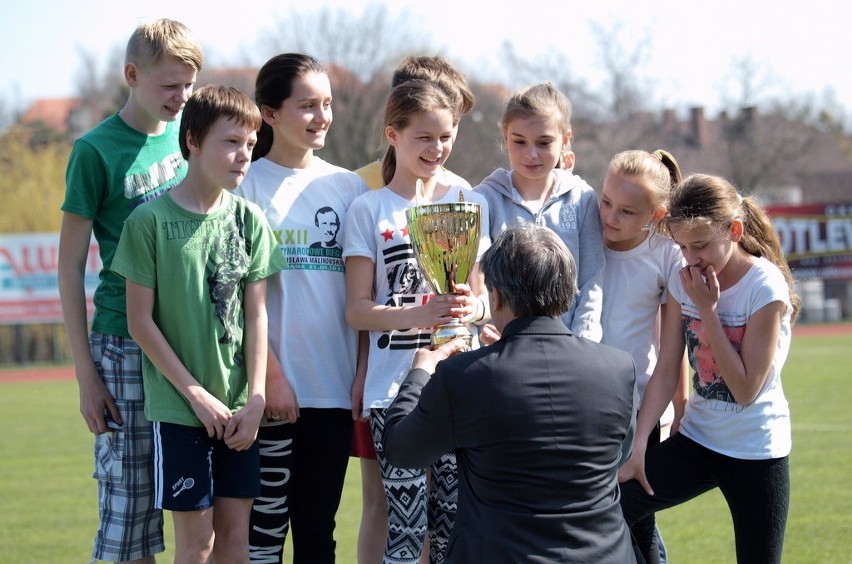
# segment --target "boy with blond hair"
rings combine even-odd
[[[138,563],[154,563],[154,554],[164,551],[161,511],[154,509],[151,469],[151,426],[144,416],[140,350],[127,330],[124,281],[110,269],[124,220],[137,205],[156,197],[178,183],[186,173],[186,165],[179,152],[176,120],[189,97],[203,62],[202,51],[187,27],[176,21],[164,19],[138,26],[128,41],[123,72],[130,92],[124,107],[77,140],[69,158],[61,233],[58,275],[65,324],[74,361],[80,396],[80,410],[89,430],[95,435],[95,477],[98,481],[100,520],[91,559]],[[84,281],[85,266],[92,233],[98,242],[103,266],[94,299],[95,312],[89,336]]]
[[[256,434],[264,413],[267,342],[266,278],[284,268],[285,260],[263,213],[256,205],[230,193],[246,177],[261,121],[260,112],[252,100],[235,88],[205,85],[188,100],[180,126],[180,148],[189,168],[185,179],[165,195],[134,210],[126,221],[113,263],[114,272],[126,278],[129,332],[142,349],[146,417],[153,422],[155,507],[172,511],[175,534],[175,562],[248,563],[249,516],[253,499],[260,494],[260,461]]]

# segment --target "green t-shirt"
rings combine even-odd
[[[247,378],[243,354],[244,284],[263,279],[281,270],[286,263],[267,221],[257,205],[224,191],[219,209],[207,215],[193,213],[178,206],[168,194],[137,208],[127,219],[113,262],[114,272],[138,284],[155,289],[153,319],[185,367],[204,388],[234,411],[246,404]],[[194,426],[201,425],[186,400],[143,354],[143,377],[145,397],[145,415],[151,420]]]
[[[115,113],[76,141],[70,155],[66,173],[66,196],[61,210],[93,220],[93,232],[99,246],[103,267],[94,300],[96,310],[92,326],[94,332],[128,337],[124,280],[111,271],[113,258],[125,219],[139,204],[154,199],[182,180],[186,173],[187,166],[180,153],[178,142],[178,127],[176,123],[168,123],[165,132],[158,136],[149,136],[130,127]]]

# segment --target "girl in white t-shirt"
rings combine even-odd
[[[261,458],[261,496],[256,499],[251,513],[250,558],[252,562],[280,561],[289,524],[293,529],[293,551],[299,562],[334,562],[335,553],[335,515],[340,502],[352,439],[352,386],[355,379],[358,335],[345,321],[345,285],[342,242],[346,213],[353,200],[368,189],[358,175],[328,163],[313,154],[323,147],[332,119],[332,95],[327,70],[312,56],[290,52],[275,56],[262,66],[256,80],[255,97],[263,119],[251,167],[237,192],[261,207],[287,260],[287,266],[268,283],[269,345],[266,392],[266,417],[259,431]]]
[[[662,327],[660,356],[640,408],[632,455],[619,474],[625,518],[630,525],[660,510],[675,506],[718,486],[723,493],[732,515],[738,562],[780,563],[789,502],[789,476],[788,457],[791,446],[790,414],[781,384],[781,370],[789,350],[792,323],[799,309],[799,300],[793,290],[791,272],[785,261],[776,232],[763,209],[751,197],[742,198],[728,181],[715,176],[691,175],[671,193],[668,212],[660,227],[679,245],[687,264],[670,279],[668,304]],[[676,389],[681,359],[685,348],[694,371],[693,389],[677,434],[653,447],[647,449],[647,438]],[[649,562],[658,562],[657,545],[651,533],[636,538],[641,555]]]
[[[472,191],[440,182],[444,165],[453,147],[456,104],[435,84],[424,81],[410,81],[395,87],[388,98],[384,115],[385,133],[389,146],[381,164],[385,187],[362,195],[354,201],[347,215],[343,255],[346,262],[346,317],[353,328],[369,332],[369,352],[363,398],[364,409],[368,410],[373,437],[389,507],[389,529],[383,562],[418,562],[428,525],[431,561],[439,562],[446,548],[457,502],[455,456],[449,452],[431,467],[428,519],[426,496],[427,482],[425,469],[402,469],[389,466],[381,446],[384,415],[409,369],[416,349],[429,345],[431,328],[456,318],[468,321],[482,319],[487,310],[484,282],[478,268],[474,268],[469,285],[456,285],[460,294],[430,295],[430,289],[416,262],[408,233],[406,209],[421,204],[458,202],[460,192],[466,201],[482,204],[480,255],[489,244],[485,199]]]
[[[674,242],[657,234],[657,226],[666,213],[670,190],[682,179],[678,163],[670,153],[661,149],[650,153],[638,150],[623,151],[612,158],[604,181],[600,206],[606,261],[603,279],[604,299],[602,316],[603,342],[631,353],[636,364],[638,394],[641,399],[656,363],[660,343],[659,324],[666,307],[666,290],[670,275],[684,266],[682,253]],[[669,405],[660,421],[660,427],[677,427],[686,399],[686,381],[678,389],[675,405]]]
[[[638,150],[620,152],[612,158],[603,184],[600,211],[606,261],[603,278],[602,343],[611,345],[630,353],[634,360],[636,371],[637,408],[656,364],[660,343],[660,318],[665,313],[668,278],[683,266],[683,257],[677,245],[656,233],[656,227],[665,215],[670,191],[682,179],[678,163],[670,153],[660,150],[650,153]],[[686,402],[687,388],[687,370],[684,362],[674,403],[670,402],[658,424],[652,429],[649,444],[658,444],[661,439],[661,426],[667,437],[671,428],[676,430]],[[654,528],[655,519],[651,516],[630,529]],[[658,542],[664,555],[663,545],[657,531]],[[623,459],[630,453],[626,448]],[[628,439],[625,447],[631,447]]]

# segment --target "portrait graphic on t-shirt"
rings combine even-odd
[[[391,224],[380,225],[381,250],[388,290],[384,296],[377,297],[377,301],[384,299],[384,305],[395,307],[418,306],[427,302],[431,294],[427,281],[417,265],[414,252],[408,237],[408,228],[396,229]],[[428,345],[430,337],[430,329],[414,328],[401,328],[383,334],[378,341],[379,348],[402,349],[413,349]]]
[[[341,231],[341,224],[340,215],[331,206],[322,206],[313,213],[313,223],[316,230],[305,228],[285,228],[282,233],[281,249],[287,260],[286,270],[308,270],[344,272],[344,263],[342,258]]]
[[[340,249],[341,245],[338,240],[338,236],[340,229],[340,218],[333,208],[326,206],[317,210],[314,217],[314,224],[319,230],[320,240],[311,244],[309,248],[317,248],[330,249],[328,248]]]
[[[693,387],[698,396],[704,398],[707,407],[722,411],[741,411],[740,407],[724,381],[704,331],[703,323],[699,318],[683,316],[684,328],[690,366],[694,369],[693,380]],[[724,332],[736,350],[740,351],[745,330],[745,325],[735,327],[723,325]]]

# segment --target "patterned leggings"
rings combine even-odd
[[[382,564],[405,564],[418,562],[428,528],[430,547],[430,563],[437,564],[443,561],[457,509],[458,498],[456,457],[454,453],[446,453],[430,467],[429,480],[425,469],[403,469],[392,466],[385,457],[381,438],[384,427],[385,409],[372,409],[370,415],[370,422],[382,479],[388,503],[388,537]]]
[[[267,421],[261,424],[258,437],[261,456],[261,494],[254,502],[251,515],[249,536],[250,560],[253,564],[277,564],[283,561],[283,546],[288,530],[292,526],[293,564],[331,564],[335,562],[336,543],[334,539],[335,517],[340,501],[351,448],[352,425],[351,412],[347,409],[325,408],[301,408],[299,419],[294,423]]]

